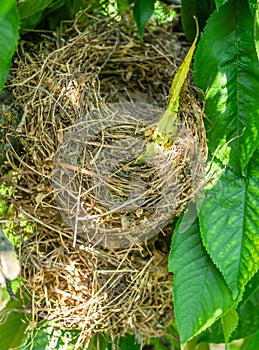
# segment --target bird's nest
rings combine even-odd
[[[32,327],[43,319],[58,327],[79,330],[78,347],[100,331],[113,339],[130,332],[147,339],[163,334],[167,325],[173,320],[172,276],[167,269],[167,259],[170,243],[170,226],[165,228],[185,207],[200,189],[206,157],[206,141],[203,123],[203,114],[192,88],[186,85],[181,96],[177,134],[172,145],[164,152],[153,155],[140,163],[135,161],[145,152],[150,136],[166,105],[171,83],[176,67],[183,57],[182,48],[168,25],[155,30],[150,28],[141,43],[134,32],[130,36],[127,21],[118,22],[88,17],[86,26],[79,20],[58,33],[38,33],[29,40],[21,40],[7,88],[13,102],[2,109],[2,113],[20,114],[21,120],[17,129],[6,131],[7,159],[3,169],[12,167],[13,173],[4,180],[15,188],[10,202],[15,213],[33,224],[34,233],[30,234],[23,233],[20,251],[23,276],[26,282],[21,282],[22,295],[26,292],[32,301],[33,318]],[[13,146],[13,137],[19,144],[19,150]]]

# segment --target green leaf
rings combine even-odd
[[[76,348],[75,344],[76,344],[79,336],[80,330],[63,329],[57,328],[51,325],[46,321],[37,324],[37,326],[29,334],[29,336],[25,337],[24,340],[19,349],[22,350],[28,349],[33,350],[48,350],[54,348],[57,350],[72,350]],[[108,350],[107,348],[100,347],[94,346],[96,347],[90,349]]]
[[[259,271],[248,283],[245,290],[242,301],[239,304],[237,310],[239,317],[239,323],[235,331],[231,337],[231,340],[243,338],[255,332],[259,329]]]
[[[21,25],[22,27],[27,29],[36,27],[36,26],[44,17],[44,15],[48,13],[48,9],[52,8],[52,11],[64,5],[65,0],[36,0],[38,1],[32,0],[25,0],[23,1],[18,3],[18,7],[17,5],[19,15],[21,19]]]
[[[166,330],[166,334],[161,337],[157,338],[154,338],[150,339],[146,345],[147,347],[153,345],[152,349],[155,350],[168,350],[169,348],[173,350],[180,350],[180,345],[178,340],[179,336],[174,323],[173,321],[167,328]]]
[[[181,10],[181,19],[184,32],[186,36],[189,41],[193,41],[196,35],[196,27],[194,19],[194,16],[197,17],[200,30],[201,32],[204,27],[208,18],[215,8],[214,0],[182,0],[181,5],[182,3]]]
[[[253,17],[255,16],[255,14],[256,8],[258,4],[258,0],[248,0],[248,2],[250,9],[251,12]]]
[[[80,5],[79,3],[75,3],[71,4],[70,0],[64,3],[64,0],[57,0],[53,3],[46,9],[45,10],[43,14],[43,18],[45,18],[45,23],[44,21],[42,22],[45,26],[50,28],[51,30],[55,30],[59,25],[62,20],[69,20],[73,18],[74,14],[80,10]]]
[[[203,199],[199,215],[202,240],[214,263],[219,268],[235,298],[240,294],[244,287],[257,271],[259,264],[259,253],[258,249],[259,243],[259,208],[258,204],[259,192],[259,173],[258,169],[259,159],[259,150],[257,150],[251,160],[247,169],[247,177],[238,178],[231,170],[226,170],[217,183],[205,191],[205,198]]]
[[[137,342],[134,335],[131,335],[127,334],[127,335],[121,338],[120,340],[120,344],[119,348],[122,350],[132,349],[133,350],[141,350],[142,348],[143,347],[139,344]]]
[[[259,59],[259,2],[257,2],[256,5],[255,13],[254,18],[254,34],[255,46],[258,59]]]
[[[111,350],[108,342],[101,334],[97,334],[92,338],[88,348],[87,350],[94,350],[98,349],[103,350]]]
[[[16,9],[16,4],[15,0],[13,0],[12,5],[9,9],[0,19],[0,41],[1,45],[0,66],[0,92],[4,85],[6,80],[9,73],[9,69],[11,65],[11,60],[13,55],[15,51],[19,36],[18,32],[19,28],[19,18]]]
[[[217,10],[229,0],[215,0],[215,2]]]
[[[154,346],[152,348],[152,349],[157,350],[168,350],[168,348],[167,344],[163,344],[160,339],[161,338],[155,338],[157,339],[152,339],[152,342],[151,340],[150,345]]]
[[[254,43],[254,23],[247,1],[229,0],[226,4],[220,7],[218,12],[214,12],[208,21],[196,51],[194,66],[196,83],[198,87],[206,91],[206,113],[209,119],[207,136],[209,148],[212,154],[220,143],[224,143],[231,140],[230,147],[231,147],[230,162],[235,171],[239,174],[248,163],[259,143],[259,100],[256,92],[259,91],[259,77],[258,60]]]
[[[238,314],[239,321],[236,329],[231,336],[230,341],[244,338],[256,332],[259,328],[259,271],[248,283],[245,289],[242,300],[240,301],[236,310]],[[224,339],[221,322],[217,321],[212,327],[201,334],[197,338],[197,342],[223,343]]]
[[[24,349],[30,348],[30,350],[47,350],[49,349],[49,345],[51,341],[51,337],[53,332],[51,334],[49,330],[49,329],[46,328],[35,331],[34,329],[33,343],[31,337],[29,339],[25,339],[24,343],[21,345],[19,349],[22,350],[26,350]]]
[[[0,312],[0,339],[1,349],[12,349],[20,346],[24,337],[24,333],[28,325],[28,321],[26,319],[24,314],[21,300],[15,301],[11,300],[7,305],[5,309]],[[11,311],[15,309],[17,311]]]
[[[230,309],[221,319],[221,320],[223,327],[225,343],[228,343],[231,335],[236,328],[238,324],[238,315],[235,309]]]
[[[18,9],[19,17],[20,15],[21,20],[23,20],[27,18],[32,17],[36,14],[44,11],[53,1],[54,0],[37,0],[39,1],[31,0],[25,0],[23,1],[19,1],[17,5]]]
[[[200,237],[199,227],[199,223],[194,205],[193,204],[188,207],[187,215],[183,216],[178,222],[172,239],[172,243],[169,258],[169,270],[175,274],[174,278],[173,289],[175,314],[182,344],[186,342],[210,326],[219,318],[235,306],[236,302],[233,301],[231,293],[222,276],[207,254]],[[187,216],[187,222],[184,221]]]
[[[156,0],[136,0],[134,5],[133,12],[134,17],[137,25],[140,38],[142,38],[143,32],[144,29],[149,19],[153,13],[154,11],[154,5]]]
[[[130,4],[129,5],[129,0],[117,0],[117,7],[119,12],[122,13],[126,13],[128,9]]]
[[[107,341],[102,334],[98,334],[92,338],[90,344],[88,348],[88,350],[94,350],[98,349],[103,350],[112,350],[113,348],[112,344]],[[136,342],[135,336],[134,335],[126,334],[126,335],[120,338],[119,349],[122,350],[129,350],[127,349],[136,350],[141,350],[142,346]]]
[[[257,349],[259,342],[259,331],[257,331],[257,332],[250,336],[246,338],[244,342],[240,348],[240,350],[253,350]]]
[[[0,21],[2,17],[7,14],[12,7],[14,3],[14,0],[2,0],[0,8]]]

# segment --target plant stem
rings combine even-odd
[[[196,348],[196,338],[194,338],[192,339],[185,344],[184,350],[195,350]]]

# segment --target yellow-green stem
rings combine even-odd
[[[188,74],[190,67],[191,62],[195,49],[199,31],[197,18],[195,18],[197,29],[197,33],[195,39],[184,60],[175,75],[170,89],[170,100],[168,106],[162,116],[156,128],[153,133],[152,138],[152,142],[148,143],[146,151],[141,155],[140,155],[136,161],[136,164],[141,164],[144,160],[157,153],[162,152],[167,148],[172,145],[175,139],[179,122],[179,116],[178,112],[179,108],[180,94],[183,86]]]

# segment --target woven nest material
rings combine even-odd
[[[58,33],[37,34],[33,40],[22,40],[11,72],[8,89],[14,101],[6,110],[2,107],[2,113],[21,114],[21,121],[17,129],[5,134],[8,145],[6,167],[11,166],[14,171],[5,181],[16,189],[12,203],[18,214],[33,224],[34,234],[23,234],[21,253],[22,274],[26,280],[21,293],[30,295],[33,305],[33,317],[32,328],[44,318],[58,328],[78,329],[80,333],[76,348],[86,343],[95,333],[102,332],[114,339],[130,331],[146,339],[162,335],[169,322],[173,320],[173,308],[171,291],[172,277],[167,268],[167,255],[169,250],[170,234],[165,236],[166,229],[161,233],[162,229],[183,210],[199,189],[207,153],[202,111],[191,88],[186,86],[180,102],[178,133],[174,143],[166,152],[154,156],[140,165],[131,163],[146,149],[150,134],[165,107],[170,86],[176,67],[183,56],[182,47],[173,36],[168,25],[155,31],[150,29],[144,38],[144,42],[140,42],[135,33],[129,36],[128,21],[115,22],[109,19],[88,18],[87,25],[82,26],[78,20],[69,28]],[[18,152],[13,146],[10,135],[22,144],[22,152]]]
[[[56,155],[53,182],[55,197],[64,219],[74,230],[74,241],[78,234],[88,242],[111,248],[120,248],[138,244],[157,235],[172,219],[175,214],[179,214],[188,201],[192,198],[199,187],[204,165],[204,154],[201,148],[199,129],[197,127],[200,119],[196,117],[194,108],[188,105],[192,95],[185,96],[180,114],[181,118],[178,127],[178,132],[173,144],[165,150],[153,154],[139,165],[136,161],[146,150],[152,131],[162,114],[162,110],[149,104],[133,103],[127,103],[115,104],[92,110],[65,133],[63,140]]]

